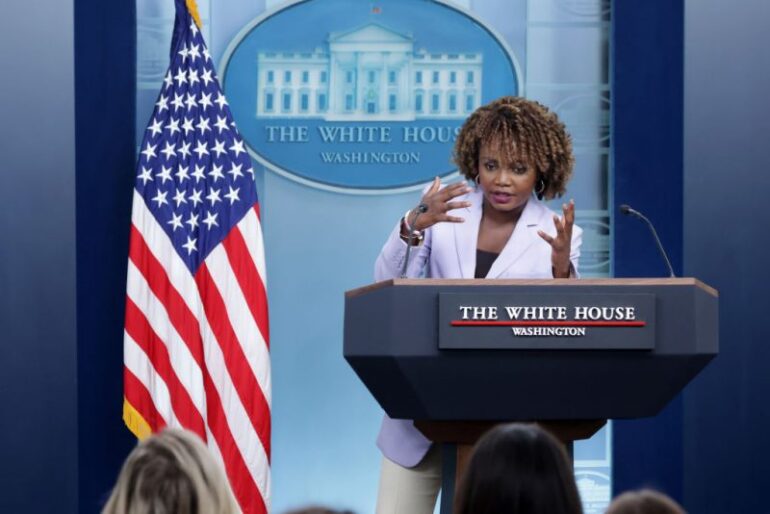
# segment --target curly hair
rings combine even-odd
[[[535,167],[539,179],[543,179],[544,189],[538,193],[538,198],[549,200],[563,195],[566,189],[566,185],[571,176],[574,163],[571,139],[563,124],[554,113],[540,103],[520,97],[505,96],[493,101],[473,112],[463,125],[456,139],[453,158],[463,175],[470,180],[474,180],[478,174],[478,160],[482,145],[488,142],[497,141],[507,160],[512,163],[516,158],[524,157]]]

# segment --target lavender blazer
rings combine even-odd
[[[451,214],[465,218],[464,223],[439,223],[426,230],[424,242],[421,246],[412,250],[407,268],[407,277],[419,277],[424,270],[426,278],[474,278],[478,235],[481,218],[483,195],[479,189],[455,200],[472,202],[472,207],[454,210]],[[552,236],[556,233],[552,218],[554,213],[533,196],[526,205],[510,238],[485,278],[552,278],[551,261],[551,248],[537,233],[538,229]],[[424,435],[415,428],[412,420],[397,420],[384,415],[376,444],[387,458],[405,467],[414,467],[422,460],[432,444]],[[375,263],[375,279],[379,281],[398,277],[404,264],[406,245],[399,237],[400,227],[399,223],[391,233]],[[574,225],[570,256],[573,269],[577,271],[583,230]]]

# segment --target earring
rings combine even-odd
[[[545,183],[542,177],[539,180],[535,190],[535,192],[538,196],[542,195],[545,190]]]
[[[476,187],[479,187],[480,185],[480,175],[478,174],[474,177],[474,181],[476,185]]]

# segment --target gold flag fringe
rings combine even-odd
[[[199,29],[202,29],[202,24],[198,10],[195,0],[186,0],[186,4],[189,11]]]
[[[123,411],[123,418],[124,422],[128,428],[138,439],[143,440],[151,435],[152,433],[150,426],[139,412],[124,398]]]

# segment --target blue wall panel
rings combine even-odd
[[[5,237],[0,247],[0,402],[5,412],[0,419],[0,459],[6,464],[0,474],[0,512],[51,513],[98,512],[133,441],[121,420],[122,388],[122,325],[130,199],[134,162],[134,64],[135,30],[132,2],[114,4],[85,0],[77,2],[27,2],[7,7],[0,23],[4,51],[0,65],[5,73],[0,105],[0,153],[3,157],[2,186],[0,190],[0,229]]]
[[[682,270],[682,154],[683,41],[684,11],[682,0],[649,0],[644,2],[617,1],[613,3],[612,78],[615,237],[614,242],[614,273],[615,277],[667,276],[666,269],[647,227],[638,220],[617,214],[617,206],[625,203],[645,213],[655,225],[677,273]],[[682,499],[682,399],[678,396],[660,415],[649,419],[617,422],[614,427],[614,456],[613,487],[616,492],[643,486],[654,486],[678,499]]]
[[[767,49],[767,35],[770,30],[770,4],[765,0],[739,0],[727,3],[716,0],[690,0],[686,2],[685,51],[685,154],[684,237],[685,272],[703,279],[720,290],[720,355],[687,389],[684,396],[685,462],[684,486],[685,506],[693,513],[770,513],[767,495],[770,485],[770,328],[767,323],[770,243],[767,200],[770,189],[770,154],[767,149],[767,137],[770,132],[770,55]]]
[[[136,441],[122,422],[123,321],[131,194],[134,181],[135,153],[134,129],[135,109],[135,2],[101,2],[97,0],[76,0],[75,5],[75,87],[77,174],[76,180],[77,208],[77,244],[78,460],[82,472],[78,486],[81,513],[99,512],[114,482],[123,460]]]
[[[0,444],[0,513],[76,512],[78,469],[77,461],[76,334],[75,310],[76,288],[75,259],[75,230],[74,65],[72,0],[53,1],[4,2],[0,25],[0,68],[3,82],[0,91],[0,225],[0,315]]]
[[[770,69],[765,42],[770,23],[770,5],[761,0],[742,0],[728,4],[714,0],[690,0],[684,3],[658,2],[614,2],[614,129],[616,204],[629,203],[651,214],[678,270],[700,278],[720,290],[720,356],[660,415],[652,419],[617,423],[615,435],[615,490],[654,485],[682,500],[688,511],[700,513],[769,512],[765,493],[770,485],[769,432],[770,360],[770,329],[763,322],[769,303],[764,290],[770,279],[766,256],[770,250],[764,206],[770,183],[770,160],[764,140],[770,131],[770,103],[766,93],[770,88]],[[661,275],[664,270],[644,229],[633,220],[617,219],[615,242],[615,276]]]

